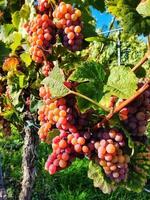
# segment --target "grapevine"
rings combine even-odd
[[[139,36],[149,36],[150,18],[148,9],[141,10],[141,0],[133,0],[105,1],[105,10],[114,15],[110,27],[110,31],[118,22],[121,43],[123,43],[123,49],[118,45],[118,55],[120,48],[126,64],[116,67],[116,43],[117,37],[113,30],[107,36],[103,34],[103,30],[97,31],[96,22],[91,11],[91,7],[104,11],[104,0],[102,5],[97,1],[72,1],[39,0],[31,1],[19,2],[19,7],[7,2],[0,4],[0,48],[2,52],[0,56],[0,105],[0,135],[3,141],[16,129],[21,136],[21,146],[23,140],[22,169],[23,169],[22,178],[19,200],[32,199],[32,191],[36,175],[36,163],[42,156],[42,166],[45,161],[44,173],[56,178],[55,173],[63,171],[57,175],[63,174],[65,169],[71,166],[75,160],[86,159],[89,164],[88,175],[93,181],[94,185],[105,193],[109,193],[120,187],[135,192],[142,192],[149,178],[150,166],[149,127],[150,119],[150,100],[149,43],[139,41]],[[134,53],[140,61],[132,67],[128,54]],[[39,148],[44,147],[46,156],[36,149],[38,149],[39,142],[43,143]],[[150,0],[142,1],[142,5],[150,5]],[[128,32],[129,38],[124,38]],[[138,45],[138,51],[133,51]],[[41,156],[36,156],[38,151]],[[6,12],[11,13],[7,17]]]

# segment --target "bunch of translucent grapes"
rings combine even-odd
[[[31,56],[32,54],[32,60],[38,63],[42,63],[45,59],[45,55],[49,52],[50,54],[52,45],[53,44],[56,42],[56,38],[55,37],[56,31],[55,26],[53,22],[47,14],[36,14],[38,15],[27,24],[25,26],[26,30],[28,34],[28,40],[31,46],[30,51]]]
[[[49,132],[54,128],[56,128],[60,130],[71,131],[69,132],[73,133],[77,131],[77,129],[75,125],[77,116],[78,115],[76,110],[74,106],[75,102],[75,98],[71,96],[68,96],[67,99],[63,98],[56,100],[51,100],[51,94],[49,88],[44,86],[40,88],[40,96],[41,98],[42,96],[44,105],[40,108],[38,112],[39,116],[38,118],[41,126],[38,133],[41,140],[44,141],[49,136]]]
[[[42,12],[50,11],[51,7],[50,2],[49,4],[49,0],[38,0],[38,9],[41,13]]]
[[[72,51],[76,51],[81,50],[82,46],[83,38],[82,31],[83,25],[80,18],[81,18],[81,14],[82,15],[80,10],[75,8],[70,4],[66,4],[63,2],[61,2],[58,7],[54,10],[53,15],[56,26],[60,31],[60,37],[61,35],[63,45]]]
[[[150,118],[150,90],[148,89],[127,106],[121,110],[119,114],[120,118],[125,126],[133,136],[143,136],[147,129],[147,125]],[[139,83],[139,87],[140,89],[143,85],[143,83]]]
[[[49,155],[48,159],[45,165],[45,168],[51,175],[56,173],[56,172],[69,166],[74,159],[75,158],[75,154],[74,150],[72,146],[68,141],[68,132],[64,131],[61,131],[60,135],[55,137],[52,142],[52,147],[53,151],[51,155]]]
[[[44,63],[42,69],[42,73],[46,78],[48,76],[50,71],[53,69],[54,65],[52,61],[44,61]]]
[[[99,164],[102,166],[105,173],[110,179],[116,182],[119,182],[126,179],[128,171],[129,156],[124,154],[122,150],[122,147],[124,147],[125,143],[123,135],[119,130],[115,129],[111,129],[107,130],[108,129],[102,129],[104,130],[100,130],[99,134],[101,134],[101,137],[102,139],[94,144],[96,150],[98,155],[99,160]]]

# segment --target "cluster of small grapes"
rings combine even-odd
[[[49,12],[51,8],[51,6],[49,2],[49,0],[38,0],[38,9],[40,12],[44,12],[44,14],[47,10]]]
[[[74,7],[70,4],[66,4],[63,2],[61,2],[58,7],[54,10],[53,15],[56,26],[60,31],[60,37],[61,35],[63,45],[72,51],[76,51],[81,50],[83,40],[83,36],[81,32],[82,30],[83,25],[80,18],[81,16],[81,12],[79,9],[73,8]]]
[[[126,107],[121,110],[119,114],[120,115],[120,119],[124,122],[123,123],[129,131],[133,136],[143,136],[147,129],[148,120],[150,119],[150,90],[148,89],[131,103]],[[143,87],[143,83],[139,83],[139,87],[140,89],[142,85]]]
[[[102,139],[98,142],[97,141],[94,145],[97,152],[98,153],[99,163],[103,168],[105,173],[110,179],[116,181],[114,182],[119,182],[125,179],[127,175],[128,171],[128,166],[129,160],[130,160],[128,155],[123,154],[123,152],[121,149],[125,144],[124,139],[122,134],[119,130],[115,129],[111,129],[107,130],[108,129],[102,129],[104,130],[100,130],[99,134],[100,134]]]
[[[6,136],[10,136],[11,134],[11,129],[10,124],[7,120],[0,116],[0,131]]]
[[[55,43],[56,41],[56,37],[55,39],[56,33],[56,31],[55,26],[53,22],[47,14],[37,14],[37,16],[28,23],[25,27],[29,35],[28,40],[31,46],[30,51],[31,56],[32,54],[32,60],[38,63],[43,63],[43,62],[45,58],[45,52],[50,51],[51,49],[51,45]]]
[[[76,120],[75,120],[77,113],[76,109],[71,105],[74,105],[75,101],[75,98],[69,97],[69,101],[66,101],[65,97],[54,101],[50,99],[51,96],[49,88],[48,88],[44,86],[40,88],[40,97],[42,97],[44,101],[44,105],[40,108],[38,113],[41,126],[41,127],[39,130],[39,135],[41,140],[44,141],[47,137],[50,134],[48,134],[51,129],[51,128],[55,127],[60,130],[70,131],[71,132],[75,132],[77,131],[74,125]],[[68,102],[67,104],[65,103]]]
[[[44,63],[42,69],[42,73],[45,77],[49,75],[49,72],[53,69],[54,65],[52,61],[44,61]]]
[[[58,171],[65,168],[70,165],[70,163],[74,160],[75,156],[73,147],[72,147],[71,143],[69,143],[68,137],[68,133],[64,131],[61,131],[59,136],[57,136],[53,139],[52,143],[52,147],[53,151],[51,155],[49,155],[48,159],[45,165],[45,169],[51,174],[55,174]]]

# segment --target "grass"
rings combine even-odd
[[[150,199],[150,194],[146,192],[143,192],[139,194],[131,192],[121,189],[118,190],[109,195],[105,194],[103,194],[100,190],[93,187],[93,184],[91,180],[87,178],[88,161],[84,160],[76,160],[73,165],[66,170],[60,172],[53,176],[49,176],[48,174],[45,174],[46,178],[43,182],[41,186],[43,190],[41,194],[40,191],[35,198],[33,194],[33,200],[85,200],[146,200]],[[35,184],[35,191],[37,191],[36,186]]]
[[[44,169],[44,164],[47,157],[51,150],[48,146],[44,144],[40,144],[38,150],[38,157],[36,167],[37,165],[37,174],[32,194],[32,200],[150,200],[150,194],[146,192],[143,192],[139,194],[120,189],[116,191],[109,195],[103,194],[98,188],[94,188],[92,180],[88,179],[87,174],[88,166],[88,162],[86,159],[82,160],[77,160],[67,169],[63,171],[59,172],[55,176],[50,176]],[[0,139],[0,153],[2,156],[3,172],[6,189],[7,187],[8,200],[18,200],[22,172],[21,169],[21,158],[22,160],[21,142],[20,138],[17,134],[16,136],[12,136],[6,140]],[[18,148],[17,145],[21,145]]]

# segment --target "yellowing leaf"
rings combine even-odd
[[[138,5],[136,9],[139,14],[144,16],[145,17],[150,17],[150,0],[144,0],[146,1],[141,1],[139,5]]]
[[[19,64],[19,62],[17,58],[15,57],[12,57],[8,58],[4,61],[3,66],[4,67],[2,67],[4,71],[12,71],[16,69],[16,68]]]
[[[104,175],[100,166],[96,164],[91,161],[89,164],[88,177],[93,180],[94,186],[95,187],[97,187],[102,190],[103,193],[108,194],[109,194],[116,189],[116,186],[114,182],[111,182],[109,183],[104,176]]]

